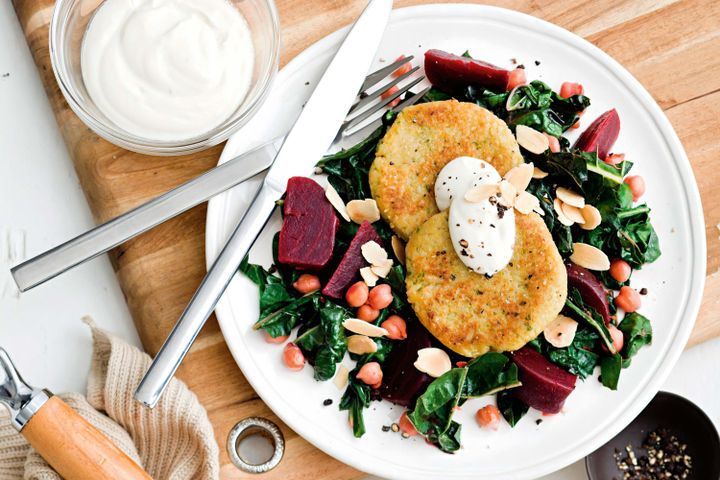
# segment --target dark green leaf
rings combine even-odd
[[[517,366],[501,353],[490,352],[474,359],[467,364],[467,372],[465,381],[463,387],[462,397],[466,398],[479,397],[515,387],[520,385]]]
[[[505,419],[511,427],[514,427],[527,412],[528,412],[529,408],[525,403],[515,397],[511,391],[502,391],[498,393],[497,400],[497,406]]]
[[[601,380],[603,385],[612,390],[616,390],[619,380],[620,373],[622,368],[622,358],[620,354],[613,354],[615,355],[603,357],[601,361]]]
[[[568,295],[566,302],[566,306],[574,317],[578,318],[584,322],[598,333],[601,340],[610,352],[615,353],[615,348],[613,344],[612,338],[601,316],[592,308],[584,304],[582,298],[577,290],[573,289]]]
[[[370,405],[371,397],[370,399],[371,390],[369,386],[356,379],[356,375],[359,370],[359,366],[350,373],[348,380],[348,385],[342,397],[339,406],[339,410],[348,410],[349,419],[352,425],[354,436],[358,438],[362,437],[366,431],[363,416],[363,410]]]
[[[631,359],[643,346],[651,344],[652,340],[652,328],[649,320],[638,312],[634,312],[626,315],[620,324],[619,328],[623,334],[624,340],[624,345],[621,353],[624,359]]]

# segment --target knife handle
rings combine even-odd
[[[117,217],[12,268],[11,272],[20,291],[24,292],[106,252],[124,242],[240,183],[267,169],[275,156],[274,139],[223,164]]]
[[[33,415],[21,431],[23,436],[60,476],[67,480],[105,479],[112,480],[118,479],[129,480],[152,480],[152,477],[100,432],[57,396],[53,396]]]
[[[250,249],[275,208],[275,201],[280,198],[285,186],[272,185],[266,180],[213,264],[150,366],[135,393],[135,398],[146,406],[153,408],[205,323],[214,310],[217,303],[235,274],[239,265]]]

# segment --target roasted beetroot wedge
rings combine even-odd
[[[519,376],[522,386],[513,390],[518,398],[528,405],[545,413],[559,413],[568,395],[574,390],[577,377],[573,375],[552,363],[531,347],[527,346],[513,353],[513,359],[519,370]]]
[[[283,208],[284,218],[280,233],[278,249],[278,259],[280,263],[307,270],[319,270],[325,267],[332,257],[336,231],[340,224],[333,207],[325,197],[324,189],[312,179],[305,177],[291,177],[288,182]]]
[[[577,289],[584,302],[602,316],[606,325],[610,324],[610,313],[606,289],[603,285],[592,272],[569,261],[565,263],[568,281],[568,290]]]
[[[617,112],[614,108],[601,115],[587,127],[575,143],[574,147],[580,150],[588,152],[597,152],[599,158],[603,160],[607,157],[619,135],[620,127],[620,120]]]
[[[422,324],[416,320],[407,324],[408,337],[404,341],[395,342],[383,368],[384,372],[383,381],[380,389],[381,397],[398,405],[408,407],[413,405],[418,396],[424,392],[428,385],[432,382],[433,378],[417,369],[414,364],[418,357],[418,350],[432,346],[431,336]]]
[[[452,54],[440,50],[433,49],[426,51],[424,65],[426,76],[432,85],[448,93],[461,93],[468,85],[500,91],[506,91],[511,77],[511,72],[486,62]]]
[[[361,248],[365,243],[372,240],[382,245],[381,239],[369,222],[365,221],[360,226],[335,271],[322,291],[323,294],[329,297],[338,299],[342,298],[345,292],[350,285],[359,275],[359,269],[368,265],[368,264],[362,255]]]

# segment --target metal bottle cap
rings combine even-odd
[[[53,394],[47,390],[34,388],[24,381],[12,362],[9,356],[4,349],[0,348],[0,404],[5,405],[9,409],[11,416],[11,423],[16,430],[21,431],[29,421],[52,396]]]

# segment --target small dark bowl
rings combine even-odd
[[[606,444],[588,456],[585,461],[587,473],[590,480],[603,480],[622,479],[622,473],[618,468],[614,457],[615,449],[624,452],[626,446],[631,443],[637,450],[650,432],[660,427],[668,428],[683,443],[687,444],[687,452],[692,458],[692,470],[689,479],[704,480],[720,480],[720,437],[710,418],[696,405],[683,397],[667,392],[659,392],[651,402],[632,423]]]

